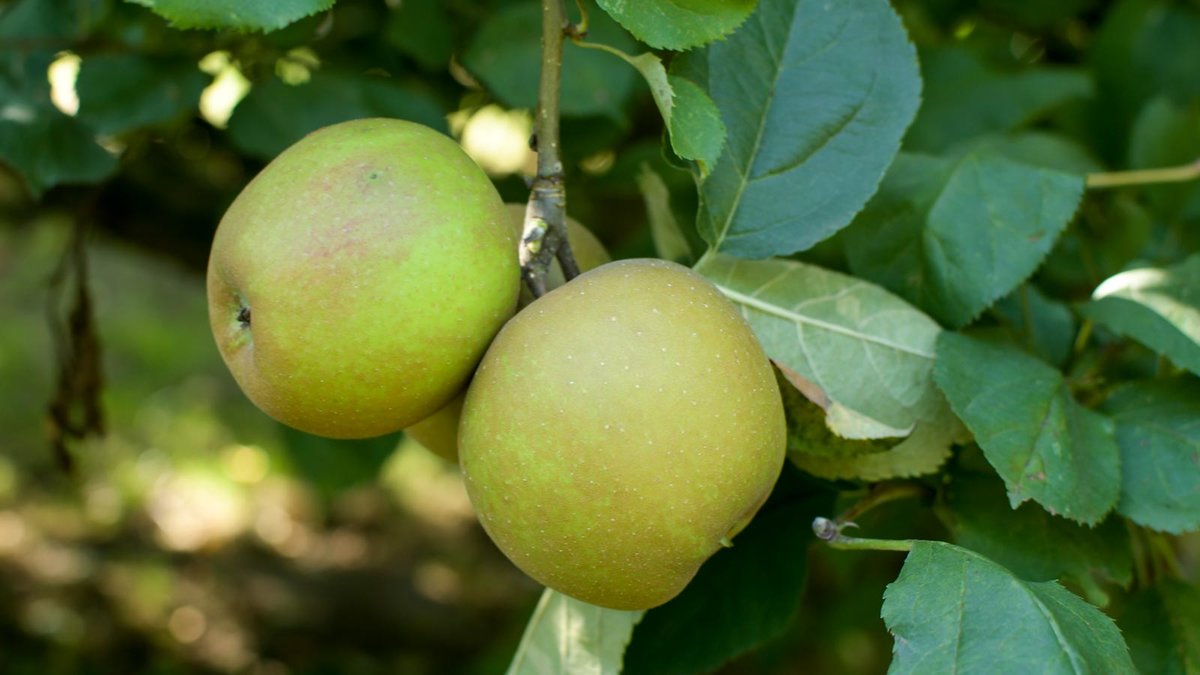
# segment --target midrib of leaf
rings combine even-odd
[[[735,302],[791,322],[810,326],[850,337],[930,360],[934,360],[934,354],[901,344],[867,333],[799,314],[789,310],[730,289],[720,284],[714,283],[715,288]]]
[[[748,162],[744,172],[740,166],[734,165],[740,180],[734,200],[727,214],[720,232],[716,239],[711,245],[711,250],[719,250],[726,238],[740,204],[741,200],[748,185],[754,157],[758,154],[765,132],[766,122],[769,116],[770,103],[773,101],[778,82],[783,69],[782,65],[783,57],[787,47],[786,37],[778,54],[773,60],[775,67],[769,94],[765,98],[761,112],[759,127],[756,134],[755,142],[747,159]],[[756,16],[761,24],[762,18],[756,11]],[[791,30],[789,26],[788,37],[790,37]],[[793,21],[796,9],[793,8]]]

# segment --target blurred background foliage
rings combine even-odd
[[[211,237],[225,207],[266,161],[310,130],[365,115],[417,120],[454,135],[492,176],[507,201],[523,201],[534,160],[528,146],[537,68],[538,15],[532,0],[340,0],[335,8],[268,35],[177,30],[141,6],[116,0],[0,0],[0,503],[0,673],[392,673],[497,672],[504,668],[540,590],[497,553],[476,523],[456,470],[399,436],[356,442],[325,441],[287,429],[264,417],[243,398],[220,362],[208,328],[202,276]],[[897,0],[896,5],[921,53],[925,104],[905,143],[906,150],[937,152],[1007,133],[1025,154],[1090,170],[1169,165],[1200,156],[1200,4],[1192,0]],[[679,221],[692,222],[696,197],[691,178],[663,154],[661,120],[634,70],[607,54],[567,47],[563,132],[571,215],[590,226],[618,258],[653,254],[639,177],[651,170],[663,178]],[[878,616],[881,592],[899,571],[900,556],[811,550],[807,590],[788,631],[722,672],[876,673],[887,669],[891,643]],[[1037,279],[1060,297],[1085,298],[1095,284],[1137,259],[1152,260],[1200,237],[1200,189],[1187,185],[1101,195],[1083,209]],[[90,337],[96,337],[105,431],[68,444],[76,469],[66,473],[52,450],[47,408],[60,388],[63,358],[87,358]],[[863,522],[877,536],[946,538],[929,509],[902,503]],[[645,49],[597,10],[592,13],[593,38],[632,52]],[[84,274],[96,332],[81,339],[75,278]],[[845,267],[836,239],[803,255],[835,269]],[[82,236],[87,264],[72,255]]]

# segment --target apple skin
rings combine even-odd
[[[785,417],[772,366],[739,311],[701,276],[680,265],[657,259],[612,262],[582,275],[533,303],[505,325],[479,366],[466,397],[460,428],[460,462],[469,496],[487,533],[516,565],[539,582],[581,600],[609,608],[632,610],[656,607],[680,593],[703,562],[745,526],[765,500],[781,471],[786,445]]]
[[[457,431],[465,394],[465,390],[435,413],[405,430],[407,434],[427,449],[451,463],[458,464]],[[567,217],[568,237],[577,264],[582,272],[593,269],[611,260],[609,253],[593,233],[577,221]],[[515,234],[519,239],[523,230],[526,205],[514,203],[505,205]],[[554,260],[547,278],[547,289],[552,290],[564,284],[565,280],[558,262]],[[533,301],[532,294],[522,285],[518,306],[519,310]]]
[[[399,120],[363,119],[334,125],[314,132],[283,152],[249,183],[227,211],[215,234],[207,275],[210,324],[220,352],[240,388],[262,410],[279,421],[306,432],[334,438],[363,438],[394,432],[431,414],[460,392],[496,332],[514,311],[520,285],[515,238],[501,199],[487,176],[450,138],[424,126]]]

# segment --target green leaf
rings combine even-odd
[[[1041,67],[1009,72],[991,70],[972,52],[960,47],[921,50],[922,75],[926,84],[923,105],[905,139],[905,150],[937,153],[956,143],[987,133],[1013,130],[1031,122],[1069,101],[1091,95],[1092,85],[1086,72],[1076,69]]]
[[[635,57],[603,44],[583,42],[579,46],[603,51],[613,54],[638,70],[649,86],[654,100],[667,127],[673,151],[681,158],[695,160],[700,174],[706,175],[719,156],[724,143],[726,133],[718,110],[707,94],[695,84],[681,77],[668,74],[659,57],[652,53],[645,53]]]
[[[451,19],[442,0],[406,0],[390,11],[384,33],[387,43],[411,57],[428,70],[444,69],[450,61],[454,45]]]
[[[82,61],[76,87],[80,102],[79,117],[101,133],[114,134],[169,120],[188,111],[195,111],[208,78],[198,68],[194,60],[151,59],[135,54],[106,54],[87,58]]]
[[[641,41],[655,48],[681,51],[716,40],[730,33],[746,20],[754,9],[757,0],[597,0],[598,4]]]
[[[103,22],[110,10],[110,4],[105,0],[15,0],[14,2],[0,3],[0,45],[5,37],[32,41],[39,40],[70,40],[82,38]]]
[[[519,2],[504,7],[490,16],[472,39],[462,58],[463,65],[484,84],[507,107],[532,109],[536,107],[541,57],[541,8],[537,2]],[[563,116],[605,115],[616,120],[624,119],[623,105],[633,92],[637,82],[637,75],[625,65],[596,50],[582,48],[568,41],[564,48],[560,111]],[[589,16],[589,40],[627,53],[636,50],[636,42],[605,14],[593,11]]]
[[[1140,382],[1120,388],[1105,404],[1104,409],[1116,423],[1116,436],[1121,452],[1123,479],[1118,511],[1133,521],[1150,528],[1175,533],[1200,529],[1200,383],[1190,377],[1170,380]]]
[[[1124,633],[1134,661],[1141,673],[1161,675],[1193,675],[1200,671],[1200,590],[1194,585],[1172,580],[1165,580],[1132,596],[1116,620]]]
[[[803,263],[782,260],[748,261],[717,255],[704,261],[696,267],[739,307],[770,357],[813,385],[821,394],[810,397],[827,410],[827,425],[840,436],[857,439],[908,436],[916,423],[936,407],[938,397],[931,378],[936,338],[941,329],[934,321],[887,291],[860,280]]]
[[[954,160],[902,153],[889,171],[878,192],[846,233],[846,255],[855,274],[884,285],[951,327],[962,327],[1033,273],[1073,217],[1085,189],[1082,177],[1018,163],[981,149]]]
[[[1129,158],[1134,169],[1161,168],[1188,164],[1200,157],[1200,97],[1187,106],[1173,103],[1168,97],[1159,97],[1148,102],[1135,120],[1130,142]],[[1155,211],[1170,221],[1176,219],[1193,203],[1200,203],[1200,187],[1193,183],[1150,186],[1144,188]]]
[[[636,180],[646,206],[657,258],[688,264],[692,258],[690,247],[670,207],[670,191],[660,175],[650,168],[649,164],[643,163]]]
[[[1007,484],[1010,504],[1014,507],[1031,498],[1051,512],[1087,524],[1098,523],[1115,504],[1120,492],[1119,454],[1111,420],[1076,403],[1060,371],[1012,346],[991,344],[949,331],[938,338],[934,377],[953,409],[971,431],[988,460]]]
[[[621,672],[623,655],[633,629],[642,616],[643,611],[623,611],[604,608],[585,603],[547,588],[544,592],[528,623],[520,644],[507,671],[507,675],[556,675],[562,673],[579,673],[585,675],[616,675]]]
[[[681,594],[661,607],[650,609],[636,630],[626,655],[625,675],[669,675],[708,672],[740,653],[779,635],[794,620],[801,601],[807,573],[807,550],[813,539],[811,520],[832,510],[832,499],[828,493],[814,493],[794,469],[786,468],[771,497],[743,532],[736,536],[732,547],[721,550],[708,560]]]
[[[970,549],[1004,566],[1025,581],[1049,581],[1068,576],[1087,588],[1094,585],[1093,572],[1102,572],[1105,578],[1126,587],[1132,579],[1132,560],[1128,531],[1121,519],[1109,517],[1097,528],[1088,528],[1049,514],[1034,504],[1025,504],[1014,510],[1010,509],[1005,495],[1003,482],[991,474],[958,471],[943,492],[943,499],[936,512],[951,532],[957,544]]]
[[[882,617],[895,639],[890,673],[949,673],[1102,673],[1112,675],[1136,672],[1119,630],[1109,617],[1054,582],[1026,582],[1003,567],[974,552],[944,543],[917,541],[896,580],[885,590]]]
[[[1145,268],[1126,271],[1106,280],[1095,289],[1091,301],[1079,308],[1083,315],[1116,332],[1131,337],[1170,359],[1183,368],[1200,375],[1200,253],[1177,265],[1167,268]]]
[[[377,479],[384,464],[396,449],[401,437],[397,433],[373,438],[349,440],[326,438],[305,433],[282,424],[277,424],[287,457],[293,471],[305,479],[325,500],[331,500],[339,494],[354,486],[372,482]]]
[[[303,18],[332,7],[336,0],[126,0],[145,6],[166,19],[176,28],[227,29],[268,32],[277,30]]]
[[[976,151],[989,155],[1003,157],[1019,163],[1081,176],[1105,170],[1105,166],[1091,154],[1087,148],[1069,137],[1044,131],[1020,131],[1008,133],[998,133],[978,136],[950,147],[942,156],[959,158]]]
[[[809,0],[763,0],[746,24],[731,37],[685,55],[671,71],[704,87],[719,109],[728,133],[726,149],[708,177],[700,180],[699,232],[714,250],[749,258],[763,258],[806,250],[846,226],[876,190],[919,103],[920,85],[914,50],[887,0],[846,0],[834,3]]]
[[[308,83],[289,85],[276,78],[255,86],[235,110],[229,124],[229,133],[234,143],[243,150],[262,159],[270,159],[307,134],[328,125],[353,119],[372,117],[387,117],[411,120],[447,132],[445,110],[440,102],[422,88],[386,78],[334,70],[315,71]]]
[[[1033,284],[1025,284],[996,304],[993,311],[1008,323],[1013,340],[1025,347],[1034,355],[1058,367],[1063,366],[1070,357],[1077,330],[1075,317],[1068,306],[1046,296]]]
[[[920,476],[936,472],[951,455],[953,443],[962,441],[963,428],[943,400],[939,406],[918,422],[910,435],[898,443],[885,444],[882,440],[866,441],[852,441],[835,437],[830,439],[832,448],[845,451],[848,446],[875,445],[884,444],[884,451],[852,454],[830,455],[827,448],[824,452],[811,452],[813,446],[795,447],[789,444],[788,457],[797,467],[815,476],[828,480],[857,480],[871,482]]]

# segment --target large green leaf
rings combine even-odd
[[[807,549],[813,538],[811,523],[815,517],[829,512],[833,504],[829,493],[813,493],[795,470],[787,467],[771,497],[747,528],[736,536],[732,547],[719,551],[705,563],[683,592],[665,605],[649,610],[636,630],[626,655],[626,675],[667,675],[710,671],[739,653],[779,635],[794,618],[800,604],[807,575]]]
[[[1103,407],[1116,423],[1116,438],[1121,450],[1123,480],[1118,511],[1135,522],[1156,529],[1175,533],[1200,529],[1200,383],[1191,378],[1142,382],[1121,387]]]
[[[410,120],[447,132],[444,108],[440,102],[422,88],[386,78],[328,69],[315,72],[307,83],[290,85],[276,78],[255,86],[235,110],[228,126],[231,139],[243,150],[262,159],[270,159],[305,135],[322,127],[347,120],[371,117],[390,117]]]
[[[1127,585],[1132,579],[1132,560],[1127,527],[1119,518],[1108,518],[1097,528],[1089,528],[1049,514],[1035,504],[1025,504],[1014,510],[1009,508],[1002,482],[991,473],[957,471],[943,491],[943,499],[936,512],[951,532],[957,544],[970,549],[1004,566],[1025,581],[1049,581],[1068,576],[1085,586],[1093,585],[1092,573],[1099,572],[1116,583]]]
[[[963,326],[1000,297],[1014,289],[1038,267],[1076,212],[1085,186],[1082,177],[1019,163],[982,149],[953,161],[924,155],[900,154],[877,193],[847,232],[845,248],[853,272],[889,288],[948,325]]]
[[[1012,346],[992,344],[948,331],[939,337],[934,377],[953,409],[974,435],[988,460],[1005,481],[1012,507],[1032,498],[1052,513],[1088,524],[1098,523],[1115,505],[1120,492],[1119,454],[1111,420],[1076,403],[1060,371]]]
[[[334,5],[335,0],[127,0],[147,7],[168,20],[176,28],[231,29],[268,32],[279,29],[308,16],[328,9]]]
[[[133,54],[104,54],[82,60],[76,86],[80,102],[79,117],[100,132],[111,134],[165,121],[196,108],[207,79],[192,59],[173,60],[149,58]]]
[[[1009,131],[1032,121],[1068,101],[1086,96],[1091,92],[1092,84],[1084,70],[1042,67],[1008,72],[989,69],[973,52],[961,47],[921,50],[922,74],[926,84],[923,105],[905,140],[905,148],[914,151],[937,153],[955,143],[990,132]]]
[[[1049,297],[1032,284],[1025,284],[997,303],[993,309],[994,313],[1003,318],[1009,325],[1011,337],[1036,356],[1058,367],[1063,366],[1071,355],[1077,331],[1075,316],[1068,306]]]
[[[598,4],[641,41],[655,48],[674,50],[685,50],[715,40],[728,34],[740,25],[753,11],[757,0],[597,0]]]
[[[1116,620],[1125,635],[1134,661],[1141,673],[1160,675],[1193,675],[1200,672],[1200,587],[1174,580],[1166,580],[1151,588],[1143,590],[1132,596]]]
[[[705,88],[721,112],[728,133],[726,150],[711,173],[700,182],[699,232],[713,249],[742,257],[763,258],[805,250],[846,226],[872,195],[898,148],[899,140],[919,105],[920,85],[914,51],[887,0],[844,0],[836,3],[813,0],[762,0],[753,16],[728,39],[687,54],[673,71]]]
[[[586,603],[546,588],[529,622],[520,644],[507,672],[508,675],[557,675],[563,673],[578,673],[582,675],[617,675],[621,672],[623,655],[634,627],[643,615],[642,611],[623,611],[604,608]]]
[[[538,2],[519,2],[504,7],[490,15],[471,41],[462,58],[463,65],[483,83],[507,107],[532,109],[536,107],[541,58],[541,8]],[[605,115],[614,119],[624,119],[623,105],[637,86],[637,74],[625,64],[597,50],[581,48],[569,42],[564,46],[560,112],[566,116]],[[595,11],[590,16],[588,40],[628,53],[636,50],[636,42],[607,15]]]
[[[782,260],[748,261],[720,255],[707,257],[697,268],[741,309],[769,356],[817,389],[809,397],[826,409],[828,426],[837,434],[849,438],[907,437],[918,421],[925,418],[936,408],[938,397],[931,378],[935,343],[940,327],[927,316],[886,291],[864,281],[802,263]]]
[[[1081,307],[1081,313],[1105,327],[1139,341],[1194,373],[1200,374],[1200,253],[1177,265],[1165,269],[1149,268],[1130,270],[1109,278],[1096,288],[1091,301]]]
[[[387,43],[402,51],[429,70],[444,69],[450,61],[454,46],[453,21],[446,9],[446,3],[442,0],[406,0],[389,12],[384,34]]]
[[[1052,673],[1117,675],[1136,672],[1121,634],[1111,619],[1055,582],[1029,582],[1020,579],[1002,566],[972,551],[943,543],[918,541],[914,544],[896,581],[887,587],[881,616],[895,639],[890,673]]]

